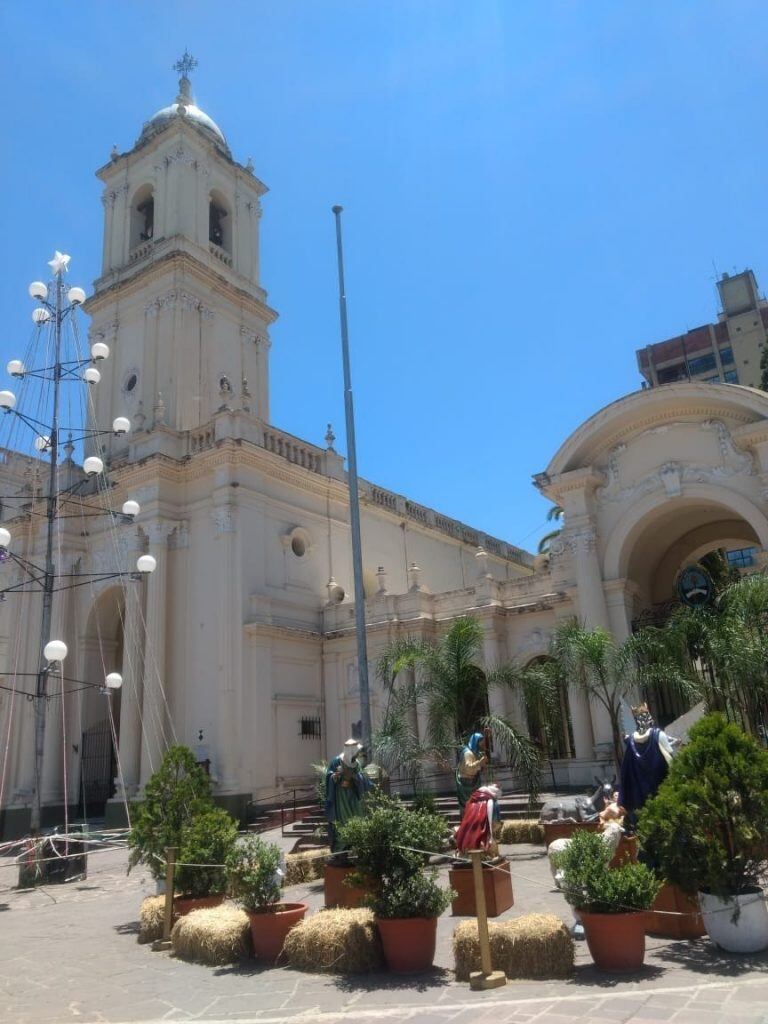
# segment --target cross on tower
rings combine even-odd
[[[198,60],[189,54],[186,47],[184,53],[180,59],[173,65],[172,69],[176,71],[185,78],[198,66]]]

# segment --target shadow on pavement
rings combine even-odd
[[[399,991],[403,990],[423,992],[453,984],[454,980],[453,972],[439,967],[422,973],[400,975],[380,972],[354,976],[332,976],[332,982],[341,992],[350,993],[373,991]]]
[[[654,958],[662,961],[666,964],[695,972],[731,978],[750,973],[768,974],[768,953],[763,953],[750,955],[744,954],[728,953],[716,947],[707,939],[679,942],[654,950]]]

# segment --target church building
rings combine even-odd
[[[93,574],[144,551],[156,557],[157,568],[145,581],[108,581],[60,593],[54,617],[70,649],[71,677],[97,680],[113,669],[122,673],[122,690],[108,697],[93,687],[49,707],[42,793],[45,823],[61,820],[63,806],[124,821],[124,802],[136,798],[170,742],[187,743],[209,767],[218,799],[236,813],[312,781],[311,763],[334,755],[359,725],[348,485],[331,430],[320,448],[271,423],[269,405],[270,327],[277,317],[263,285],[258,236],[265,188],[251,163],[236,161],[219,126],[196,106],[185,74],[176,100],[147,121],[134,145],[99,169],[104,211],[102,270],[85,305],[91,342],[104,341],[112,351],[92,392],[97,422],[128,415],[133,427],[126,437],[109,436],[105,450],[114,507],[135,498],[142,511],[117,537],[105,527],[62,527],[62,563]],[[574,615],[624,638],[639,617],[671,597],[680,568],[715,547],[746,551],[760,564],[768,547],[768,395],[741,385],[681,382],[636,392],[599,411],[567,439],[534,484],[564,510],[563,530],[546,557],[533,555],[373,483],[361,480],[361,522],[370,665],[396,636],[437,637],[455,617],[471,613],[484,625],[486,665],[545,657],[555,624]],[[9,836],[27,831],[34,774],[34,715],[31,702],[15,702],[4,689],[0,698],[0,748],[5,761],[0,830]],[[571,725],[551,766],[562,784],[588,783],[611,747],[610,723],[573,691],[565,696]],[[35,663],[38,637],[32,600],[0,604],[0,664],[6,686],[20,660]],[[9,452],[0,470],[6,490],[25,486],[36,460]],[[32,554],[42,545],[40,529],[31,518],[14,528]],[[526,717],[513,695],[497,695],[497,708],[527,729]],[[375,725],[386,698],[372,670],[372,713]]]

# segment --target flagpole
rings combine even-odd
[[[350,500],[350,511],[356,630],[360,700],[362,742],[370,758],[371,729],[371,717],[367,649],[365,625],[365,599],[363,581],[358,481],[353,401],[349,353],[348,325],[343,260],[341,221],[342,206],[336,205],[331,209],[335,217],[338,267],[340,319],[344,380],[344,392],[348,464],[348,480]]]

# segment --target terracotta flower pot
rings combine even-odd
[[[643,966],[645,951],[645,934],[646,914],[641,912],[614,914],[596,914],[579,911],[583,925],[588,948],[596,966],[601,970],[614,973],[627,973],[637,971]]]
[[[289,931],[303,919],[308,908],[306,903],[281,903],[262,912],[248,912],[255,956],[259,960],[269,964],[274,964],[281,953],[285,939]]]
[[[376,922],[382,941],[384,956],[389,970],[398,973],[413,973],[427,970],[433,966],[436,946],[437,918],[417,918],[389,919],[377,918]]]
[[[175,916],[179,917],[184,916],[195,910],[211,908],[216,907],[222,904],[224,900],[224,895],[221,894],[204,897],[174,897],[173,907]]]

